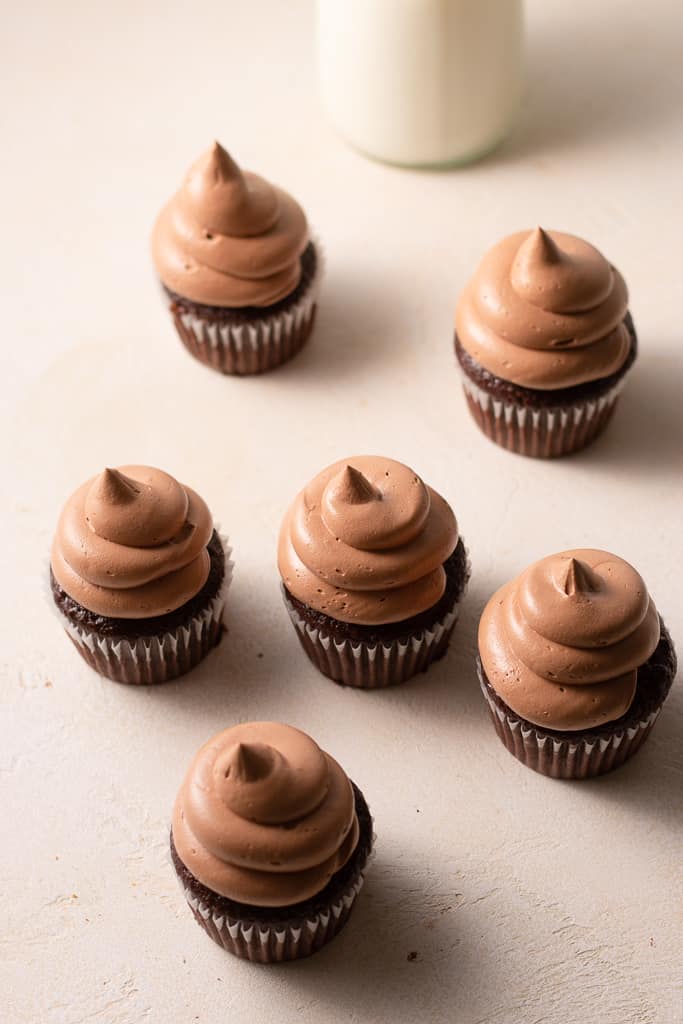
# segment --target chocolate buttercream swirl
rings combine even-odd
[[[174,611],[197,594],[208,578],[210,562],[207,546],[213,532],[212,517],[205,503],[195,492],[160,470],[143,466],[125,466],[118,469],[107,469],[81,486],[68,500],[62,512],[53,544],[51,559],[52,571],[58,583],[69,596],[93,613],[114,618],[148,618]]]
[[[593,246],[572,235],[539,229],[510,235],[489,251],[461,295],[456,314],[456,334],[464,349],[490,373],[520,386],[553,391],[606,377],[622,368],[630,352],[631,339],[624,321],[628,310],[628,292],[623,278]]]
[[[527,568],[519,577],[502,587],[487,603],[479,625],[479,649],[483,668],[493,688],[513,711],[534,724],[562,731],[581,730],[619,719],[630,707],[635,693],[638,668],[646,662],[660,641],[659,615],[640,575],[631,565],[616,556],[600,550],[580,549],[549,556]]]
[[[160,213],[153,231],[152,254],[160,279],[170,290],[196,303],[231,308],[270,306],[288,295],[298,286],[301,273],[300,257],[309,240],[307,221],[302,209],[291,196],[254,173],[241,170],[217,142],[191,168],[182,186]]]
[[[335,463],[323,471],[297,496],[284,519],[279,539],[278,562],[283,581],[292,595],[310,607],[340,621],[371,625],[399,622],[429,609],[441,599],[447,585],[443,565],[458,543],[457,523],[450,506],[409,468],[393,460],[374,456],[358,456]]]
[[[357,845],[359,833],[352,785],[339,764],[302,731],[287,725],[270,722],[251,722],[224,730],[203,746],[197,754],[178,794],[173,813],[173,840],[180,859],[198,880],[215,892],[242,903],[270,907],[287,906],[303,901],[321,891],[335,872],[345,865]]]

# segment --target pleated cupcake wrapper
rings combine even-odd
[[[404,682],[427,667],[445,652],[458,617],[461,598],[455,602],[450,611],[430,629],[422,630],[406,640],[370,644],[364,641],[348,640],[339,641],[307,623],[292,604],[283,588],[283,595],[287,609],[302,646],[311,660],[323,674],[344,685],[370,689],[382,688]]]
[[[203,610],[187,623],[158,637],[140,637],[133,639],[107,637],[82,627],[71,621],[56,605],[49,583],[49,566],[44,576],[46,580],[46,597],[65,631],[85,661],[98,673],[117,682],[132,684],[151,684],[162,683],[181,676],[196,666],[218,642],[221,636],[223,614],[227,592],[232,579],[233,563],[230,559],[232,551],[225,536],[218,533],[225,552],[225,574],[218,593]]]
[[[495,398],[477,384],[462,371],[463,386],[470,410],[480,429],[492,440],[501,446],[516,453],[536,457],[557,457],[577,451],[589,444],[606,426],[613,413],[627,376],[622,377],[612,388],[599,398],[553,408],[534,409],[516,403]]]
[[[303,295],[288,310],[241,324],[224,323],[192,313],[172,313],[176,328],[185,346],[196,359],[222,373],[236,375],[254,375],[271,370],[290,360],[301,349],[311,333],[323,269],[323,255],[318,242],[314,240],[317,262],[315,273]],[[164,301],[169,304],[169,297],[164,293]]]
[[[200,900],[179,880],[181,889],[197,921],[212,939],[229,952],[241,958],[260,963],[274,963],[304,958],[316,952],[339,933],[346,923],[365,879],[361,871],[349,884],[345,891],[326,909],[304,919],[296,918],[291,923],[263,924],[215,914],[212,909]]]
[[[661,705],[633,725],[616,727],[611,734],[586,734],[559,740],[517,716],[511,709],[502,709],[494,700],[478,664],[479,680],[496,732],[508,750],[526,766],[544,775],[557,779],[578,780],[599,776],[619,767],[639,750],[652,728],[661,710]]]

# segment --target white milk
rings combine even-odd
[[[353,146],[380,160],[409,165],[447,165],[467,162],[485,154],[502,140],[512,126],[521,95],[523,23],[522,0],[318,0],[319,69],[324,105],[338,132]]]

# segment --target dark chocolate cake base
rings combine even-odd
[[[266,372],[288,361],[300,351],[311,333],[315,319],[317,291],[320,274],[320,258],[313,243],[309,242],[301,257],[301,276],[295,291],[271,306],[232,308],[210,306],[192,302],[161,285],[177,331],[185,347],[199,361],[222,373],[232,375],[252,375]]]
[[[50,570],[52,597],[67,634],[80,654],[95,671],[117,682],[133,684],[150,684],[168,681],[184,674],[193,668],[220,642],[224,628],[222,620],[225,592],[230,579],[231,566],[223,543],[215,530],[207,547],[210,558],[209,577],[198,594],[179,608],[165,615],[144,619],[125,619],[111,618],[93,613],[71,598],[60,586]]]
[[[464,542],[460,539],[453,553],[444,564],[446,575],[446,589],[440,601],[431,608],[409,619],[380,626],[359,625],[340,621],[315,610],[297,599],[283,586],[284,600],[302,646],[311,660],[323,674],[340,684],[369,689],[382,688],[400,683],[423,671],[445,654],[458,614],[459,606],[469,578],[469,566]]]
[[[353,784],[356,809],[360,831],[358,843],[349,860],[330,880],[322,891],[309,899],[289,907],[267,908],[243,904],[216,893],[199,882],[180,859],[171,836],[170,843],[173,864],[185,896],[197,922],[215,942],[236,956],[260,963],[272,963],[304,958],[316,952],[339,933],[347,922],[363,880],[363,874],[371,851],[373,839],[372,820],[366,801],[358,788]]]
[[[478,657],[477,664],[480,683],[497,734],[509,751],[525,765],[542,774],[559,779],[583,779],[600,775],[619,767],[639,750],[650,732],[674,680],[677,664],[676,654],[668,631],[662,621],[659,644],[647,662],[639,668],[635,696],[627,712],[619,719],[589,730],[566,732],[544,728],[531,723],[517,715],[494,690]]]
[[[463,376],[463,385],[470,412],[484,434],[497,444],[515,453],[537,457],[556,457],[573,453],[587,446],[603,431],[613,414],[626,377],[637,356],[637,339],[632,318],[629,313],[624,321],[631,338],[631,347],[626,361],[618,371],[601,379],[562,389],[547,391],[522,387],[498,377],[486,370],[465,350],[455,334],[455,351]]]

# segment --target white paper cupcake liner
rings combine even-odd
[[[196,666],[220,640],[223,628],[223,614],[227,592],[232,579],[233,563],[230,558],[232,552],[227,538],[218,533],[225,553],[225,572],[219,591],[200,613],[187,623],[160,636],[116,639],[100,635],[71,621],[56,605],[49,584],[49,568],[46,573],[46,596],[61,625],[85,661],[98,673],[117,682],[132,684],[153,684],[166,682],[184,674]]]
[[[197,921],[213,940],[235,956],[255,962],[264,963],[275,963],[307,957],[317,951],[334,937],[346,924],[364,880],[361,872],[349,884],[341,896],[324,911],[316,913],[295,924],[263,925],[251,922],[246,923],[228,916],[216,916],[209,907],[191,893],[179,879],[181,889]]]
[[[580,402],[564,407],[534,409],[509,401],[504,401],[493,397],[462,371],[462,382],[469,408],[480,429],[495,443],[515,453],[536,457],[557,457],[577,451],[589,444],[604,429],[612,415],[626,379],[627,373],[609,390],[597,399]]]
[[[306,622],[290,600],[283,585],[282,590],[284,601],[300,642],[310,659],[324,675],[341,684],[367,689],[377,689],[401,683],[422,671],[445,653],[459,614],[460,605],[466,589],[466,582],[463,590],[449,611],[429,629],[422,629],[407,639],[372,644],[357,640],[338,640]],[[467,566],[467,580],[470,572],[468,557]]]
[[[314,240],[317,261],[314,275],[301,297],[285,311],[241,324],[230,324],[189,312],[174,311],[172,300],[164,293],[165,302],[170,308],[178,334],[189,352],[201,362],[224,374],[237,375],[255,375],[272,370],[288,361],[300,351],[312,331],[323,270],[323,257],[319,243]]]
[[[661,705],[634,724],[616,726],[612,733],[596,735],[587,731],[585,735],[569,735],[561,740],[517,716],[510,708],[503,709],[494,700],[479,663],[478,672],[481,689],[487,704],[497,734],[508,750],[521,762],[534,770],[552,778],[580,780],[604,774],[620,766],[638,751],[651,730],[661,710]]]

